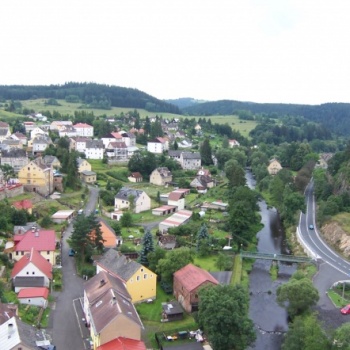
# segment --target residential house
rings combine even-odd
[[[22,167],[26,166],[29,162],[29,159],[25,150],[21,149],[10,149],[12,150],[5,151],[5,150],[1,152],[1,165],[6,165],[6,164],[12,167],[16,173],[18,173]]]
[[[176,227],[177,227],[186,223],[189,221],[192,215],[192,211],[186,210],[180,210],[169,217],[163,221],[159,223],[159,231],[163,233],[167,232],[169,228]]]
[[[133,133],[127,132],[123,132],[121,133],[122,139],[122,141],[125,142],[126,146],[129,147],[135,147],[136,145],[136,137]]]
[[[124,141],[112,141],[114,142],[109,142],[109,143],[106,149],[106,155],[109,159],[126,161],[128,158],[128,149]]]
[[[24,189],[29,192],[36,192],[44,196],[51,194],[53,191],[53,172],[52,168],[47,166],[43,163],[41,158],[37,158],[26,165],[19,170],[18,174],[18,178],[19,182],[23,185]]]
[[[180,164],[180,158],[183,151],[179,150],[169,150],[168,152],[168,156],[172,159],[178,161]]]
[[[13,139],[10,137],[2,141],[1,145],[1,149],[4,150],[19,149],[23,149],[23,145],[20,140]]]
[[[84,170],[80,172],[80,179],[85,183],[90,183],[88,184],[95,183],[97,179],[97,174],[95,172],[86,170]]]
[[[18,132],[16,132],[12,134],[11,133],[10,138],[11,138],[15,140],[19,140],[22,144],[22,145],[26,145],[28,140],[27,141],[27,136],[22,133]]]
[[[199,289],[207,285],[218,285],[219,283],[210,273],[192,264],[189,264],[174,273],[173,284],[173,292],[175,297],[182,306],[187,312],[193,312],[198,310],[198,302],[199,300],[198,295]]]
[[[45,163],[48,167],[52,167],[54,169],[59,169],[61,168],[61,164],[57,157],[55,156],[50,155],[46,155],[42,158],[44,165]]]
[[[150,210],[151,206],[151,200],[149,196],[143,191],[129,188],[125,187],[122,187],[117,194],[115,198],[115,209],[118,210],[127,209],[131,210],[136,213],[139,213],[145,211]]]
[[[11,276],[12,282],[15,288],[15,292],[18,293],[21,289],[26,288],[42,287],[49,288],[52,277],[52,264],[45,259],[40,253],[33,248],[31,248],[29,252],[27,252],[16,262],[12,271]]]
[[[130,259],[114,249],[108,249],[100,259],[96,263],[96,272],[104,271],[115,276],[120,278],[125,282],[127,290],[131,297],[133,303],[136,303],[156,298],[156,291],[157,275],[146,267],[137,262]]]
[[[115,339],[98,347],[97,346],[97,350],[147,350],[145,345],[143,341],[139,340],[131,339],[123,337],[119,337]]]
[[[11,135],[10,127],[9,124],[6,123],[2,121],[0,121],[0,142],[1,142],[6,139]]]
[[[45,131],[41,128],[37,126],[35,128],[30,131],[30,139],[32,140],[36,138],[37,137],[43,137],[48,136],[48,132]]]
[[[108,225],[108,223],[101,219],[100,218],[99,223],[101,232],[103,240],[103,244],[104,248],[116,248],[121,243],[122,239],[120,236],[118,238],[113,228]],[[93,231],[91,234],[93,237],[95,234]]]
[[[185,208],[185,194],[181,192],[174,191],[170,193],[168,197],[168,205],[171,206],[176,206],[177,208],[177,210],[181,210]]]
[[[27,199],[24,199],[19,201],[13,202],[12,206],[18,210],[24,210],[29,214],[31,215],[32,213],[33,204],[31,200]]]
[[[94,127],[88,124],[84,123],[76,123],[78,124],[74,124],[73,126],[76,131],[77,136],[84,137],[93,137],[94,135]]]
[[[121,134],[120,134],[116,132],[112,132],[102,137],[101,139],[103,142],[105,148],[107,148],[110,143],[113,142],[124,142],[122,137]]]
[[[175,248],[176,246],[176,235],[162,234],[159,236],[158,245],[164,249],[169,250],[171,250]]]
[[[54,121],[50,124],[49,129],[52,131],[58,131],[62,129],[67,126],[73,126],[72,121],[66,120],[68,121]]]
[[[210,188],[214,187],[215,185],[214,179],[212,178],[209,170],[201,168],[198,171],[195,178],[194,179],[190,184],[190,186],[196,188],[199,193],[206,193],[207,189]]]
[[[78,171],[79,173],[86,170],[89,171],[93,170],[92,169],[91,164],[85,159],[79,157],[78,159],[77,157],[77,163]]]
[[[43,331],[40,330],[36,327],[27,324],[22,321],[16,316],[10,318],[2,324],[0,326],[0,348],[3,350],[37,350],[38,348],[37,344],[41,344],[50,345],[50,341],[46,339],[48,337],[47,330]]]
[[[67,137],[69,138],[78,136],[77,133],[76,129],[71,125],[65,125],[64,127],[60,128],[60,130],[58,132],[60,138]]]
[[[233,139],[230,139],[229,142],[229,147],[231,148],[235,147],[240,146],[240,144],[237,140]]]
[[[276,175],[282,168],[282,167],[280,163],[277,159],[273,158],[274,159],[271,159],[267,168],[268,171],[270,175]]]
[[[70,151],[75,150],[78,152],[83,153],[85,153],[86,145],[90,140],[91,142],[91,138],[85,137],[71,137],[70,140],[70,148],[69,146]]]
[[[85,154],[87,159],[103,159],[104,149],[103,142],[100,140],[90,140],[86,142]]]
[[[48,288],[42,287],[34,287],[30,288],[25,288],[20,290],[17,296],[20,304],[24,304],[37,306],[42,308],[46,308],[48,304],[48,300],[49,292]]]
[[[201,157],[199,152],[182,152],[180,156],[180,163],[183,169],[189,170],[193,170],[198,169],[201,167]]]
[[[84,286],[84,301],[83,306],[85,315],[86,323],[90,328],[90,333],[93,349],[97,349],[98,347],[107,343],[119,337],[124,337],[137,340],[141,340],[141,334],[143,326],[138,314],[132,302],[123,280],[104,271],[99,271],[96,275],[86,282]]]
[[[14,238],[15,245],[14,250],[10,257],[16,261],[18,261],[26,254],[30,254],[33,249],[37,251],[49,262],[53,265],[56,263],[56,257],[60,254],[58,250],[56,254],[56,234],[54,230],[49,230],[33,228],[25,233],[20,235],[15,235]]]
[[[30,140],[28,146],[31,146],[32,154],[34,156],[35,156],[42,153],[48,148],[51,143],[52,145],[52,141],[48,136],[44,135],[39,135],[41,136],[36,136],[35,138]]]
[[[138,183],[138,182],[142,182],[143,180],[143,175],[142,177],[141,173],[137,172],[133,172],[128,176],[128,180],[131,182]]]
[[[27,121],[23,122],[23,123],[25,130],[26,134],[31,134],[29,133],[37,127],[36,123],[35,123],[32,121]]]
[[[156,137],[156,138],[147,142],[147,151],[148,151],[155,154],[161,154],[169,149],[169,145],[167,140],[164,138],[160,137]]]
[[[150,176],[150,183],[156,185],[160,186],[164,186],[172,182],[172,174],[170,170],[166,167],[159,167],[152,171],[151,175]]]

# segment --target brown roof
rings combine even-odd
[[[177,201],[182,198],[184,198],[184,194],[180,192],[176,192],[174,191],[170,193],[168,197],[168,200]]]
[[[85,291],[89,302],[92,325],[96,334],[100,333],[109,323],[118,318],[121,318],[121,322],[125,322],[125,318],[126,318],[143,328],[143,325],[127,291],[125,285],[122,280],[103,271],[101,271],[87,282],[85,285]]]
[[[131,175],[131,177],[136,178],[141,178],[144,177],[140,174],[142,173],[137,172],[132,172]]]
[[[216,285],[220,283],[210,274],[210,273],[202,269],[191,264],[189,264],[174,273],[174,277],[177,278],[186,290],[190,291],[194,290],[206,282],[209,282]]]
[[[0,325],[4,323],[10,319],[11,317],[19,315],[18,314],[18,306],[15,304],[4,304],[0,302]]]

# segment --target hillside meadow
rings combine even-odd
[[[37,112],[49,111],[51,112],[56,111],[63,115],[74,115],[74,112],[84,110],[94,113],[95,116],[100,116],[104,115],[108,117],[114,117],[118,116],[122,113],[126,113],[135,109],[129,108],[113,107],[109,110],[90,108],[92,109],[81,108],[81,103],[69,103],[64,100],[56,100],[59,104],[58,106],[48,105],[45,103],[47,99],[35,99],[31,100],[21,100],[22,107]],[[201,118],[211,119],[212,124],[223,124],[228,123],[233,129],[240,132],[244,137],[248,137],[249,133],[258,124],[254,121],[239,120],[238,116],[234,115],[214,115],[212,116],[206,116]],[[143,120],[147,116],[151,117],[157,115],[158,115],[168,119],[177,118],[192,118],[199,119],[199,117],[186,115],[187,116],[168,113],[156,113],[147,111],[143,109],[136,109]],[[7,120],[12,117],[19,117],[20,115],[4,111],[4,105],[0,109],[0,118]]]

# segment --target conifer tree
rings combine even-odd
[[[146,266],[150,265],[149,264],[147,256],[149,253],[154,252],[154,248],[153,237],[150,231],[148,230],[146,230],[142,242],[142,247],[139,259],[139,261],[142,265]]]

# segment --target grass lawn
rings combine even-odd
[[[344,298],[336,292],[333,290],[328,290],[327,294],[328,296],[336,307],[339,308],[343,307],[349,303],[349,300],[348,300]]]
[[[197,329],[198,327],[195,322],[192,316],[185,313],[183,320],[162,323],[160,322],[161,318],[162,308],[162,302],[167,302],[175,299],[172,295],[167,295],[161,288],[159,284],[157,286],[157,296],[156,300],[152,303],[144,303],[136,305],[136,308],[143,323],[145,327],[145,338],[144,340],[148,348],[152,346],[152,348],[157,348],[154,338],[154,334],[157,332],[167,332],[177,328],[190,329]]]

